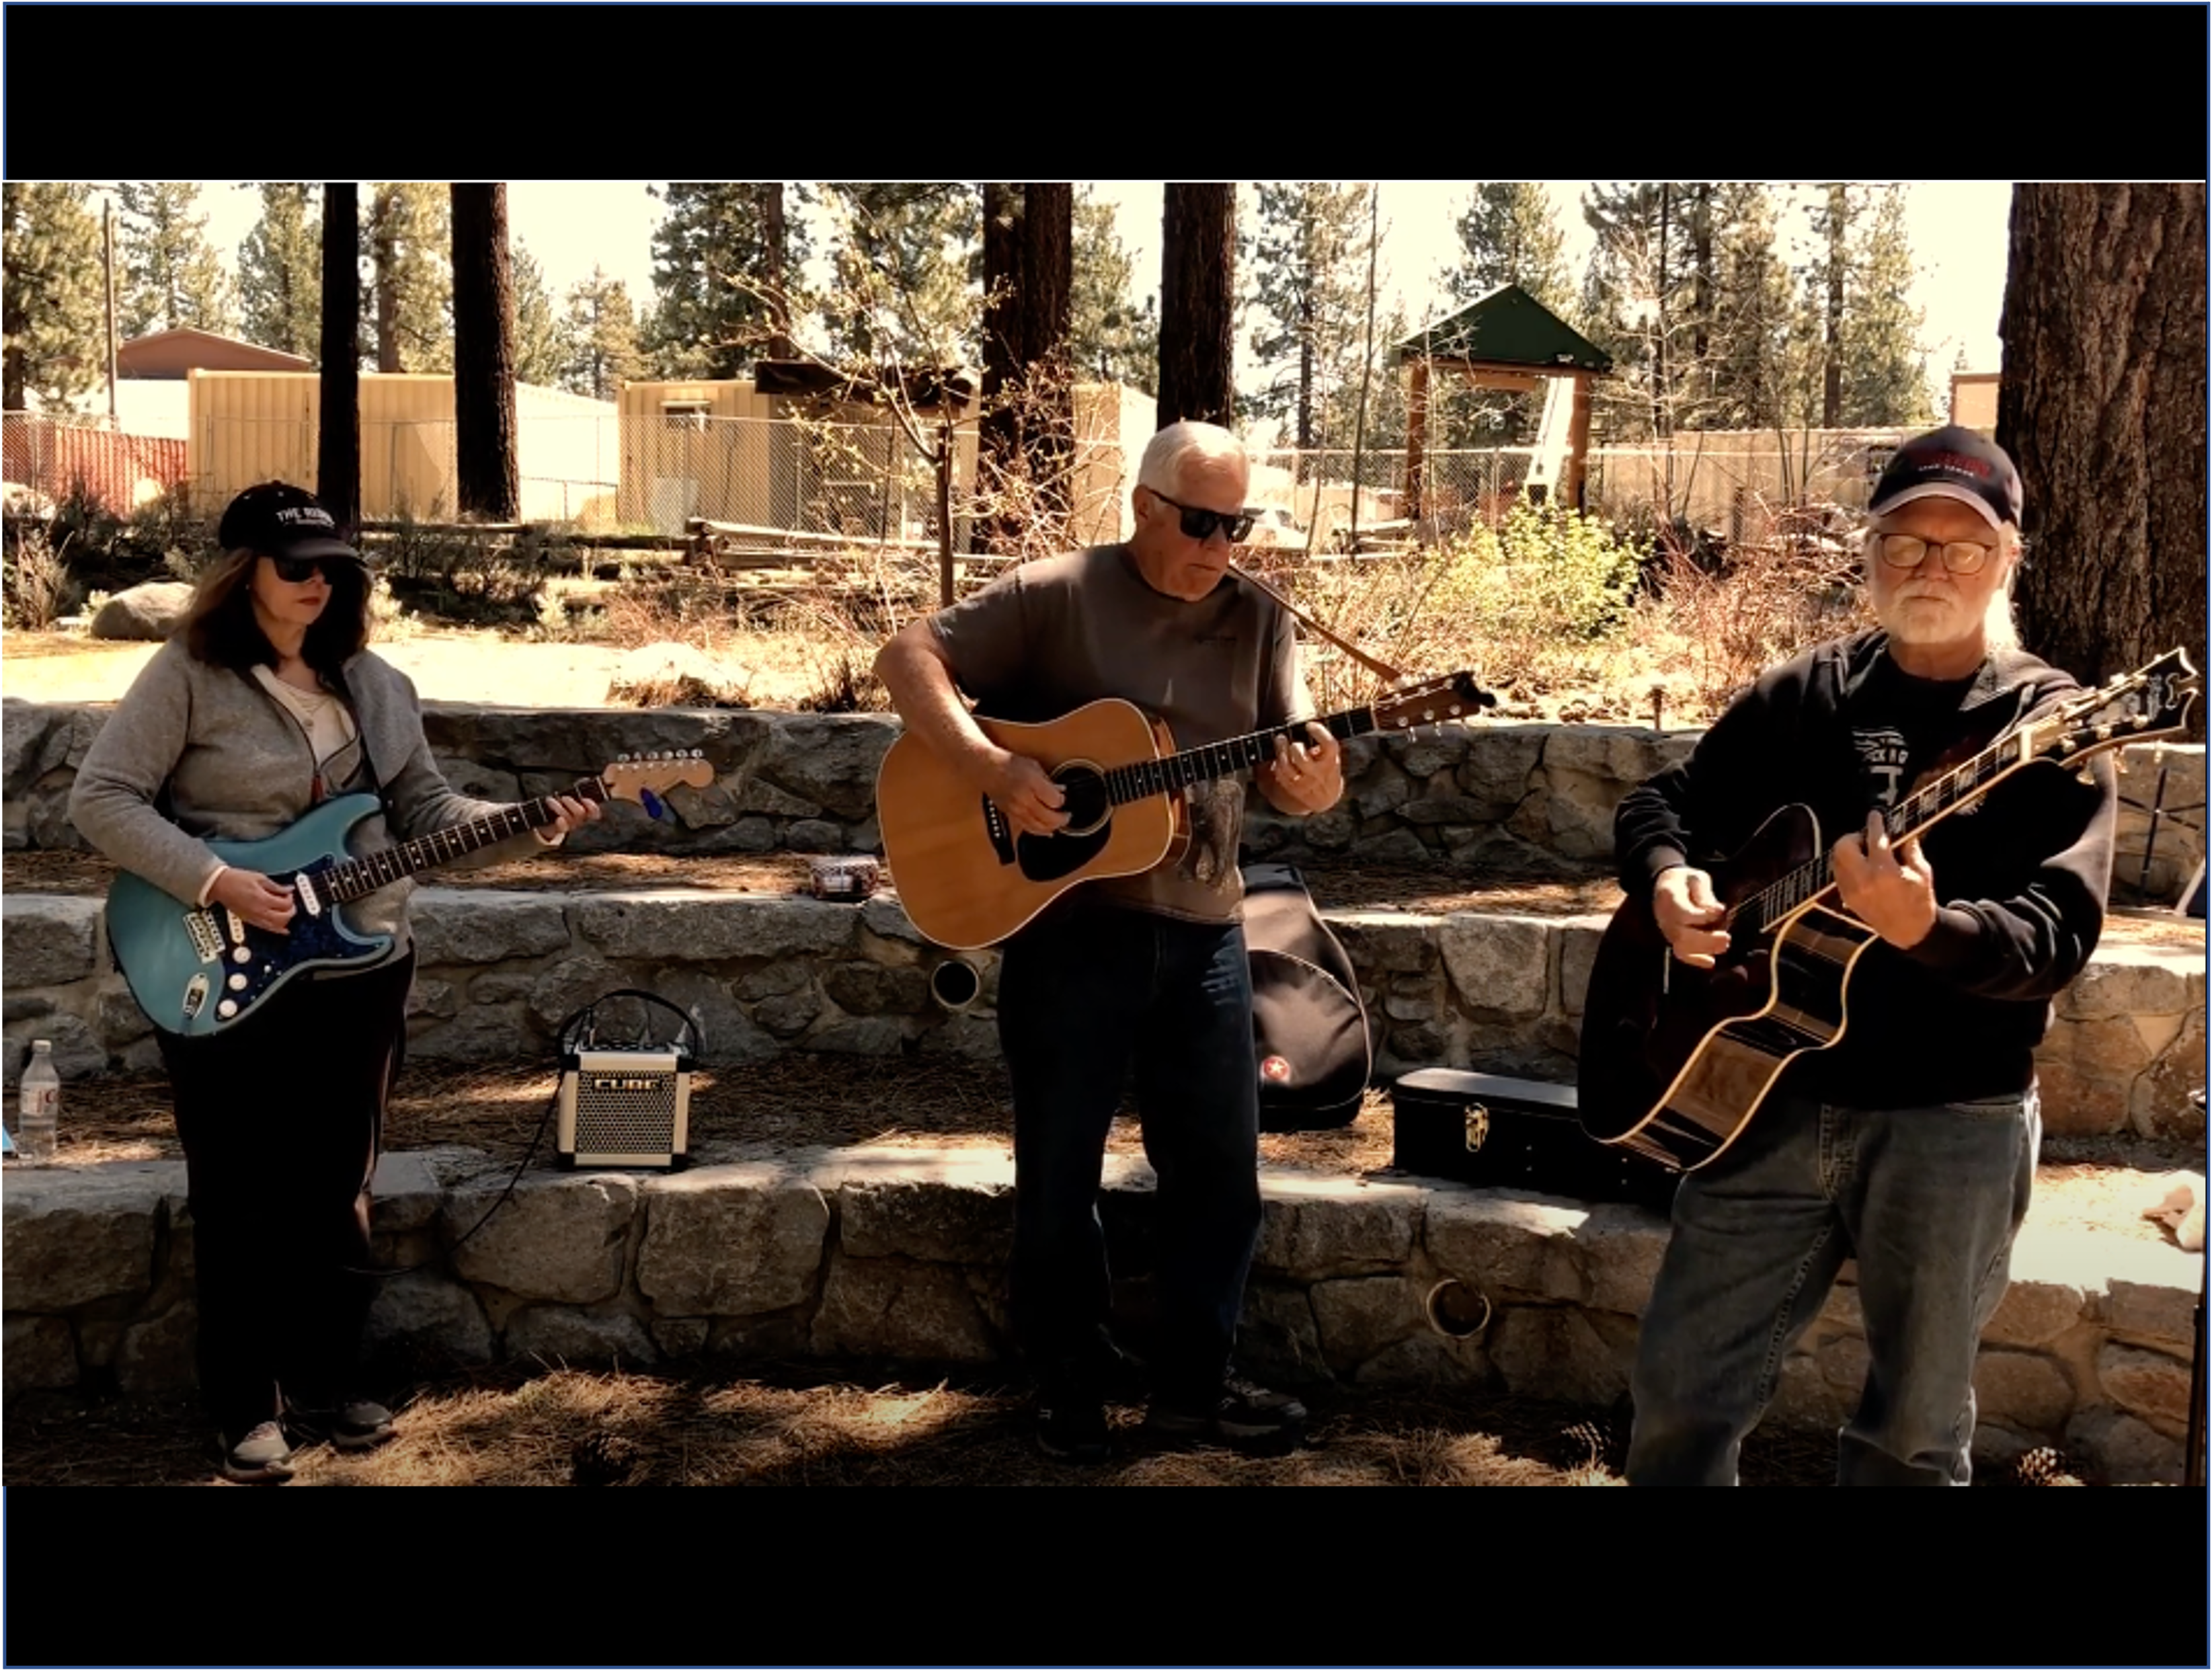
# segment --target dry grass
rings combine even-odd
[[[366,1455],[313,1448],[297,1454],[293,1486],[1051,1485],[1621,1486],[1628,1434],[1628,1412],[1489,1393],[1324,1388],[1302,1393],[1312,1414],[1304,1448],[1262,1457],[1210,1447],[1167,1447],[1143,1432],[1141,1405],[1111,1405],[1112,1460],[1080,1468],[1041,1456],[1030,1442],[1026,1393],[1011,1374],[842,1375],[804,1363],[664,1375],[542,1363],[514,1365],[422,1383],[391,1394],[400,1418],[398,1438]],[[103,1400],[29,1393],[9,1399],[5,1485],[192,1485],[215,1483],[210,1435],[187,1398]],[[1834,1437],[1826,1431],[1768,1425],[1752,1434],[1741,1454],[1741,1479],[1748,1486],[1823,1486],[1832,1481]],[[1974,1481],[1983,1485],[2077,1485],[2094,1481],[2074,1459],[2046,1448]]]
[[[301,1453],[295,1485],[1618,1485],[1626,1431],[1620,1413],[1483,1393],[1314,1392],[1308,1446],[1284,1455],[1251,1456],[1209,1447],[1165,1448],[1142,1432],[1140,1405],[1111,1407],[1116,1457],[1096,1467],[1074,1467],[1042,1457],[1030,1442],[1026,1394],[1011,1376],[842,1378],[800,1365],[671,1375],[544,1365],[515,1366],[416,1386],[399,1397],[400,1436],[365,1456],[316,1448]],[[9,1400],[6,1484],[194,1484],[211,1481],[210,1442],[196,1409],[185,1399],[94,1401],[63,1395],[22,1395]],[[1743,1455],[1747,1484],[1823,1484],[1833,1462],[1828,1438],[1778,1430],[1756,1435]]]

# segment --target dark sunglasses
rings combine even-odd
[[[1218,527],[1223,531],[1228,544],[1243,544],[1255,526],[1255,517],[1249,512],[1224,513],[1184,505],[1151,488],[1146,489],[1154,497],[1180,511],[1180,529],[1186,537],[1202,542],[1210,537]]]
[[[270,556],[269,559],[279,580],[293,584],[304,583],[319,573],[327,580],[331,576],[331,563],[336,560],[309,556]]]

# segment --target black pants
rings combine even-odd
[[[1016,1225],[1012,1276],[1013,1323],[1025,1351],[1043,1368],[1096,1355],[1107,1331],[1111,1283],[1097,1204],[1106,1143],[1125,1082],[1133,1068],[1146,1154],[1157,1175],[1158,1327],[1151,1357],[1154,1393],[1180,1406],[1210,1407],[1226,1371],[1262,1214],[1257,1175],[1257,1090],[1249,963],[1241,925],[1189,923],[1134,909],[1078,907],[1027,927],[1005,947],[999,989],[1000,1034],[1012,1081],[1015,1107]]]
[[[202,1039],[156,1035],[173,1085],[177,1128],[187,1157],[198,1315],[199,1384],[210,1416],[231,1440],[292,1407],[326,1407],[353,1393],[362,1332],[370,1301],[368,1187],[379,1157],[386,1100],[404,1054],[404,1011],[414,963],[411,951],[392,964],[335,980],[298,976],[235,1029]]]

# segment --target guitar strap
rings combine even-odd
[[[352,714],[362,760],[366,762],[377,799],[383,808],[388,824],[396,833],[399,828],[399,820],[386,785],[386,780],[377,762],[369,742],[369,730],[342,669],[333,669],[327,677]]]
[[[1358,648],[1300,608],[1287,597],[1233,562],[1229,566],[1229,572],[1254,586],[1327,641],[1389,683],[1399,684],[1407,682],[1407,674]]]

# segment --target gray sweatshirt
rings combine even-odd
[[[307,733],[296,718],[248,674],[195,659],[179,637],[167,642],[143,669],[94,741],[76,777],[69,811],[77,830],[108,858],[182,901],[195,902],[222,865],[205,840],[254,840],[276,834],[314,808],[317,765]],[[372,653],[363,652],[343,669],[360,734],[401,828],[395,835],[381,811],[355,827],[350,841],[356,856],[501,810],[503,804],[465,798],[450,789],[428,750],[416,689],[408,677]],[[415,884],[404,878],[343,908],[356,932],[395,935],[394,956],[407,944],[406,900]],[[478,861],[541,847],[526,835],[477,853]],[[174,822],[155,809],[166,782]]]

